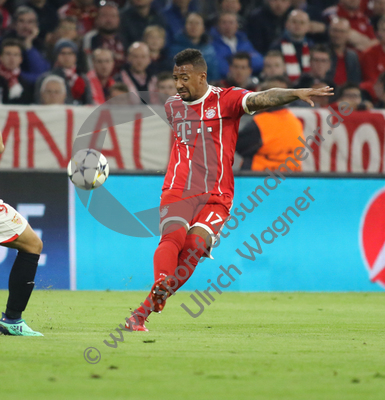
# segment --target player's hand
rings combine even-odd
[[[311,99],[312,96],[332,96],[334,95],[333,88],[326,86],[326,87],[315,89],[298,89],[296,95],[297,93],[298,98],[306,102],[312,106],[313,107],[314,107],[314,103]]]

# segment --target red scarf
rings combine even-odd
[[[65,78],[71,89],[71,91],[72,95],[75,100],[80,100],[84,94],[86,86],[84,79],[79,76],[76,72],[76,68],[72,68],[70,69],[63,69],[65,76]]]
[[[93,100],[94,104],[98,105],[102,104],[106,101],[102,85],[94,70],[90,70],[87,74],[87,77],[90,83],[92,95]],[[112,86],[115,82],[111,77],[110,77],[107,82],[106,87],[108,88]]]
[[[301,58],[302,64],[302,70],[298,59],[297,58],[295,48],[292,42],[285,40],[281,41],[281,49],[284,59],[286,66],[286,70],[288,77],[291,81],[296,81],[300,77],[302,73],[306,73],[310,72],[310,53],[308,45],[306,42],[303,42],[302,47],[302,54]]]
[[[0,13],[2,16],[2,23],[0,29],[2,32],[10,25],[10,16],[8,11],[2,6],[0,6]]]
[[[21,70],[20,72],[20,68],[17,68],[11,71],[7,69],[0,63],[0,76],[4,77],[7,81],[8,83],[8,87],[10,88],[15,85],[19,83],[19,80],[18,80]]]

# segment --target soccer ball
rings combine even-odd
[[[107,159],[103,154],[96,150],[87,148],[79,150],[71,159],[67,168],[68,175],[73,184],[79,188],[85,190],[92,190],[101,186],[106,180],[109,174],[109,167]]]

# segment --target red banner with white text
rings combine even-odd
[[[77,138],[80,128],[97,107],[47,106],[0,106],[0,124],[6,149],[0,157],[0,169],[65,169],[71,157],[73,141]],[[327,122],[330,112],[326,109],[292,108],[293,112],[303,121],[305,138],[318,129],[324,140],[318,145],[312,142],[313,151],[303,163],[303,172],[362,172],[381,173],[385,172],[385,111],[367,111],[355,112],[345,117],[338,127],[331,129]],[[111,169],[128,170],[162,170],[166,169],[173,138],[170,128],[161,116],[163,112],[162,106],[152,106],[153,115],[142,118],[140,106],[136,106],[135,121],[115,123],[108,110],[98,113],[94,120],[91,130],[99,131],[103,129],[107,129],[102,151],[108,159]],[[334,116],[328,121],[337,121]]]

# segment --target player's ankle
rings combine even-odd
[[[7,307],[5,313],[6,317],[9,319],[21,319],[21,314],[23,314],[19,311],[17,311],[10,309]]]

